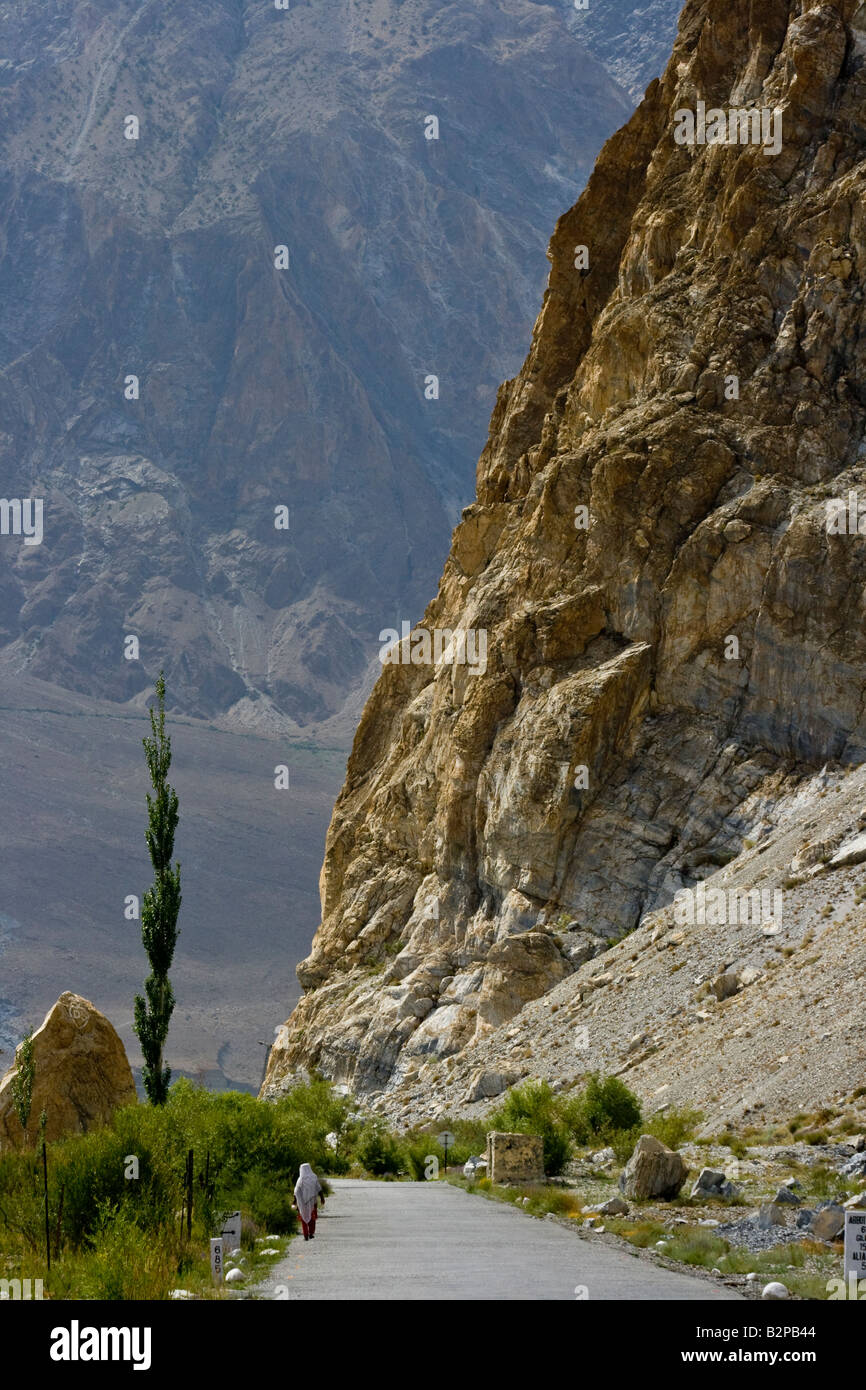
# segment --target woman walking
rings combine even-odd
[[[319,1201],[324,1205],[325,1198],[321,1185],[309,1163],[302,1163],[298,1179],[294,1189],[295,1202],[301,1221],[305,1241],[314,1238],[317,1215],[317,1205]]]

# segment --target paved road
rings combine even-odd
[[[334,1191],[320,1217],[315,1241],[293,1240],[289,1255],[276,1265],[268,1281],[257,1290],[262,1297],[310,1300],[574,1300],[576,1286],[585,1286],[589,1300],[721,1300],[740,1296],[709,1281],[667,1270],[598,1241],[583,1239],[555,1222],[535,1220],[502,1203],[474,1196],[443,1182],[395,1183],[332,1179]]]

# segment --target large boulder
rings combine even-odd
[[[623,1216],[628,1215],[629,1209],[625,1200],[621,1197],[617,1195],[602,1203],[597,1209],[598,1214],[602,1216]]]
[[[833,1242],[840,1239],[844,1233],[845,1217],[845,1212],[843,1208],[835,1204],[831,1204],[816,1212],[811,1224],[811,1230],[816,1239],[827,1242]]]
[[[652,1198],[671,1199],[677,1196],[685,1180],[688,1169],[680,1154],[668,1148],[654,1136],[642,1135],[639,1140],[620,1179],[620,1187],[627,1197],[637,1201]]]
[[[464,1099],[466,1103],[472,1103],[479,1100],[494,1098],[510,1087],[519,1079],[520,1073],[513,1070],[502,1071],[483,1068],[475,1072],[471,1079]]]
[[[37,1134],[40,1111],[47,1112],[46,1134],[50,1141],[71,1133],[80,1133],[107,1123],[116,1108],[137,1100],[131,1068],[123,1044],[111,1023],[91,1002],[69,991],[62,994],[34,1035],[35,1079],[28,1131],[31,1142]],[[23,1135],[12,1097],[12,1081],[18,1068],[14,1062],[0,1081],[0,1148],[22,1145]]]

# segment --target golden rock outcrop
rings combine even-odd
[[[61,995],[33,1036],[35,1077],[27,1134],[32,1142],[39,1130],[39,1117],[43,1109],[47,1114],[46,1135],[50,1141],[72,1133],[81,1133],[108,1122],[114,1110],[137,1100],[131,1069],[122,1042],[109,1020],[89,1001],[68,990]],[[24,1137],[13,1102],[11,1084],[17,1070],[14,1063],[0,1081],[0,1147],[20,1146]]]
[[[500,391],[472,505],[465,511],[424,629],[487,633],[486,666],[386,664],[362,717],[329,833],[321,879],[322,923],[298,976],[306,992],[272,1051],[263,1093],[276,1094],[297,1067],[313,1067],[367,1095],[405,1085],[433,1058],[464,1057],[588,958],[739,851],[737,809],[782,775],[863,761],[866,551],[862,537],[827,527],[828,505],[860,489],[866,509],[866,7],[853,0],[795,3],[784,0],[689,0],[670,63],[627,125],[606,144],[580,201],[559,220],[550,246],[550,281],[523,371]],[[766,143],[678,144],[676,113],[758,111],[781,123],[778,153]]]

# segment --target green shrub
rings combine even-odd
[[[373,1176],[382,1176],[387,1173],[397,1173],[404,1165],[404,1155],[396,1139],[381,1121],[373,1120],[364,1125],[355,1144],[354,1151],[355,1158],[364,1169]]]
[[[642,1133],[652,1135],[674,1150],[694,1136],[695,1129],[703,1118],[702,1112],[685,1107],[673,1107],[627,1128],[605,1128],[590,1134],[585,1126],[581,1110],[577,1107],[577,1131],[588,1137],[582,1139],[584,1143],[602,1144],[613,1149],[619,1162],[625,1165]]]
[[[5,1151],[0,1162],[0,1252],[17,1245],[31,1253],[44,1249],[44,1210],[42,1196],[42,1175],[35,1153],[21,1154],[14,1151]]]
[[[693,1138],[694,1134],[704,1117],[701,1111],[687,1107],[669,1107],[668,1109],[653,1116],[642,1124],[642,1132],[652,1135],[672,1149],[676,1149]]]
[[[603,1078],[594,1073],[589,1076],[582,1092],[565,1104],[564,1117],[577,1143],[587,1145],[597,1140],[601,1140],[617,1131],[630,1131],[641,1125],[641,1107],[637,1096],[616,1077]]]
[[[554,1176],[561,1174],[571,1158],[573,1150],[573,1143],[566,1127],[562,1124],[558,1124],[547,1129],[542,1133],[544,1170],[547,1175]]]
[[[720,1259],[727,1254],[731,1247],[727,1242],[708,1231],[697,1228],[691,1228],[681,1232],[676,1232],[672,1235],[667,1253],[673,1259],[687,1264],[711,1267],[717,1265]]]
[[[351,1101],[349,1097],[337,1095],[330,1083],[320,1078],[313,1078],[309,1083],[295,1087],[273,1107],[279,1134],[296,1149],[305,1151],[301,1161],[309,1161],[314,1169],[333,1172],[345,1171],[348,1166],[347,1155],[342,1151],[340,1141],[346,1128]],[[338,1143],[336,1152],[325,1143],[325,1136],[336,1132]]]
[[[289,1172],[279,1175],[256,1170],[246,1175],[236,1194],[228,1204],[226,1209],[248,1211],[254,1222],[266,1232],[278,1234],[293,1234],[297,1229],[296,1216],[292,1209],[294,1184],[298,1174]]]
[[[441,1171],[444,1166],[444,1151],[440,1145],[428,1136],[423,1135],[417,1136],[411,1136],[406,1140],[403,1151],[407,1168],[411,1177],[417,1181],[425,1180],[427,1176],[427,1161],[430,1156],[437,1158]],[[452,1151],[449,1150],[449,1167],[452,1161]]]
[[[130,1214],[104,1203],[99,1206],[94,1230],[78,1255],[64,1261],[59,1272],[54,1267],[48,1281],[52,1296],[80,1300],[107,1300],[120,1301],[166,1299],[171,1288],[177,1285],[179,1269],[182,1265],[174,1232],[164,1231],[159,1238],[141,1228]]]
[[[64,1140],[54,1146],[50,1161],[53,1191],[58,1195],[63,1190],[62,1232],[74,1247],[80,1245],[93,1228],[95,1202],[109,1202],[144,1231],[153,1230],[171,1218],[181,1199],[183,1166],[180,1154],[160,1140],[161,1125],[153,1122],[154,1110],[144,1106],[128,1108],[115,1117],[116,1128],[107,1128]],[[139,1178],[130,1180],[125,1177],[127,1155],[135,1156],[139,1165]]]
[[[438,1120],[435,1126],[409,1132],[409,1143],[417,1141],[426,1145],[426,1154],[437,1155],[441,1164],[444,1159],[444,1152],[437,1138],[438,1134],[448,1131],[454,1134],[454,1142],[448,1151],[449,1170],[453,1167],[462,1167],[471,1155],[482,1155],[486,1152],[487,1132],[493,1127],[488,1119],[467,1119],[448,1117]]]
[[[642,1127],[638,1126],[632,1129],[616,1131],[605,1134],[604,1139],[605,1146],[613,1149],[618,1162],[623,1165],[627,1163],[633,1151],[642,1131]],[[604,1177],[604,1173],[599,1173],[598,1177]]]
[[[52,1292],[59,1297],[68,1285],[72,1297],[98,1295],[75,1293],[76,1283],[88,1289],[103,1288],[107,1298],[127,1247],[130,1261],[143,1240],[151,1251],[163,1251],[164,1261],[143,1266],[142,1280],[155,1291],[164,1277],[177,1285],[179,1269],[195,1247],[206,1271],[207,1241],[219,1228],[220,1213],[240,1208],[245,1219],[277,1233],[293,1231],[292,1192],[301,1161],[310,1161],[324,1183],[327,1171],[345,1171],[349,1159],[325,1142],[332,1131],[342,1146],[350,1103],[319,1078],[296,1088],[275,1105],[238,1092],[211,1093],[182,1079],[172,1086],[165,1107],[134,1104],[116,1112],[108,1126],[48,1144],[49,1224],[52,1248]],[[41,1164],[34,1153],[0,1152],[0,1251],[9,1256],[45,1251]],[[187,1152],[194,1150],[192,1241],[180,1233],[180,1210],[184,1199]]]

